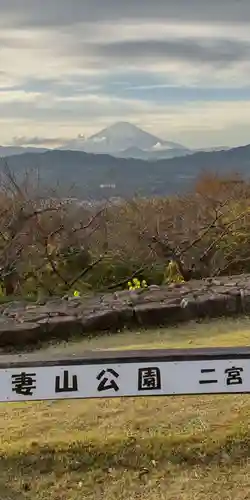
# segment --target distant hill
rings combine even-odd
[[[178,149],[179,148],[166,149],[162,149],[151,151],[145,151],[135,147],[133,148],[129,148],[126,150],[112,155],[119,158],[130,158],[141,159],[145,160],[156,161],[159,159],[168,159],[176,157],[185,156],[188,154],[193,154],[193,151],[186,148]]]
[[[148,161],[137,159],[116,158],[108,155],[101,155],[88,154],[83,152],[54,150],[41,153],[28,153],[12,156],[7,159],[8,166],[15,174],[18,179],[22,179],[25,173],[39,170],[39,177],[45,192],[49,188],[57,187],[58,195],[77,197],[81,199],[100,200],[106,197],[130,197],[136,194],[143,196],[162,195],[167,195],[184,192],[191,188],[198,174],[204,171],[216,172],[222,175],[233,172],[239,173],[245,177],[250,177],[250,145],[241,147],[223,151],[205,152],[200,152],[183,157],[153,161]],[[0,159],[0,170],[5,168],[6,159]]]
[[[45,148],[32,147],[12,146],[0,146],[0,157],[7,157],[15,155],[34,152],[35,153],[39,153],[47,151],[47,149]]]

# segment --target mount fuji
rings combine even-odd
[[[129,158],[153,159],[177,156],[182,156],[189,153],[190,150],[182,145],[174,142],[162,140],[156,136],[151,134],[128,122],[118,122],[102,130],[98,133],[86,139],[81,136],[64,144],[62,149],[82,151],[94,154],[107,154],[118,157]]]

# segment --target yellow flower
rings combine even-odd
[[[76,290],[75,290],[73,295],[75,296],[73,297],[79,297],[80,296],[80,292]]]
[[[143,288],[146,288],[147,287],[147,283],[146,280],[142,280],[141,284]]]

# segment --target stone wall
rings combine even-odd
[[[134,328],[171,325],[197,318],[212,318],[240,314],[248,314],[250,310],[250,275],[238,275],[216,279],[208,279],[200,281],[192,281],[188,283],[161,287],[153,286],[143,290],[129,292],[125,291],[93,296],[87,299],[73,298],[56,298],[33,304],[19,301],[0,305],[0,347],[32,344],[54,338],[67,340],[74,335],[86,335],[102,331],[116,332],[125,327]]]

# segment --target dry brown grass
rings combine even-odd
[[[117,499],[166,500],[211,499],[216,500],[245,499],[250,497],[250,433],[249,429],[250,403],[248,396],[182,397],[128,399],[12,404],[0,406],[0,434],[1,444],[0,467],[0,498],[5,500],[12,499],[29,499],[74,500],[79,499],[112,500]],[[61,350],[75,352],[85,348],[146,347],[150,348],[158,346],[239,345],[248,344],[250,330],[248,318],[240,320],[217,321],[148,332],[128,333],[65,345],[50,345],[46,351]]]

